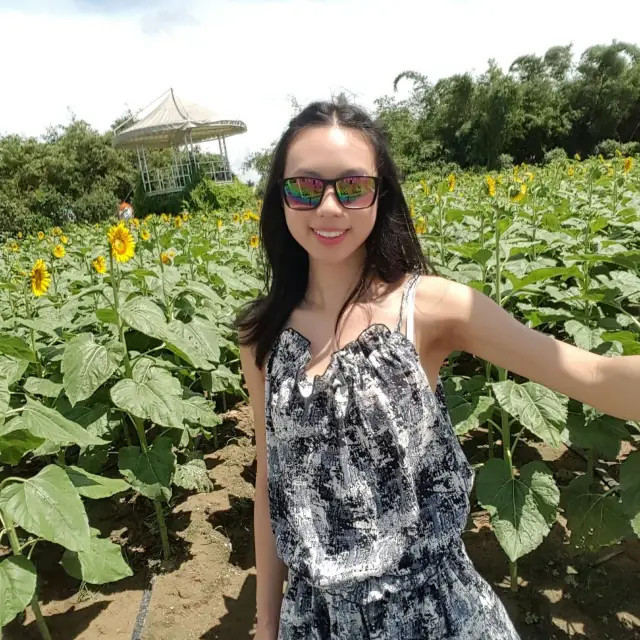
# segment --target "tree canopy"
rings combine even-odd
[[[389,138],[396,160],[405,174],[421,170],[429,162],[454,162],[463,167],[476,166],[497,168],[509,155],[514,162],[541,162],[548,151],[561,147],[569,156],[578,153],[584,156],[598,151],[598,145],[606,140],[629,143],[628,150],[636,150],[640,142],[640,48],[632,44],[615,41],[611,44],[591,46],[574,62],[571,46],[554,46],[542,56],[524,55],[517,58],[505,72],[492,60],[485,72],[476,77],[468,73],[454,75],[432,83],[423,75],[415,71],[404,71],[394,79],[394,95],[383,97],[376,101],[376,113]],[[411,95],[400,101],[395,95],[400,83],[411,82]]]

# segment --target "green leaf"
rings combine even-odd
[[[21,360],[16,360],[11,358],[0,356],[0,377],[4,377],[7,378],[8,384],[10,386],[21,379],[29,365],[27,361]]]
[[[496,536],[501,546],[511,561],[515,561],[538,547],[549,532],[556,519],[560,494],[550,471],[542,461],[531,462],[523,467],[519,477],[511,477],[509,465],[506,461],[499,459],[489,459],[480,470],[477,481],[477,497],[481,505],[489,511]]]
[[[601,415],[591,420],[587,420],[583,414],[570,412],[568,416],[567,427],[571,444],[586,449],[591,449],[598,455],[610,460],[615,460],[620,453],[621,441],[629,438],[629,433],[625,426],[625,421],[606,415]]]
[[[128,326],[150,337],[162,340],[165,340],[166,328],[166,318],[161,308],[148,298],[144,297],[136,297],[127,301],[122,307],[120,313],[123,320]]]
[[[119,470],[133,488],[148,498],[168,501],[171,496],[171,485],[176,463],[176,455],[171,451],[172,444],[169,438],[157,437],[146,452],[142,452],[140,447],[134,446],[121,448],[119,454]]]
[[[178,320],[174,321],[169,325],[169,329],[172,333],[176,334],[189,341],[202,357],[212,363],[218,363],[220,359],[220,350],[218,342],[218,334],[216,325],[200,317],[196,316],[188,323],[184,323]],[[214,367],[208,366],[209,370]]]
[[[101,308],[95,310],[95,314],[97,318],[101,323],[108,324],[112,324],[117,326],[118,322],[118,316],[114,309],[110,308]]]
[[[65,390],[72,405],[91,396],[100,386],[110,378],[117,368],[122,358],[122,353],[113,348],[109,349],[101,344],[96,343],[92,333],[83,333],[73,338],[67,345],[64,352],[61,368]]]
[[[65,467],[68,476],[80,495],[92,499],[99,499],[108,497],[128,490],[131,488],[129,484],[123,480],[118,478],[108,478],[93,474],[81,468],[73,466]]]
[[[117,383],[111,390],[111,397],[116,406],[140,418],[148,419],[159,425],[174,428],[183,428],[183,418],[182,389],[179,381],[165,370],[154,365],[154,361],[148,358],[142,358],[136,362],[133,371],[133,379],[124,379]]]
[[[31,395],[38,395],[50,398],[57,398],[62,390],[63,385],[44,378],[28,377],[24,384],[24,390]]]
[[[78,403],[72,409],[70,406],[61,410],[66,418],[71,421],[77,423],[86,429],[91,433],[100,437],[101,436],[109,433],[108,419],[109,405],[93,401],[93,399],[89,399],[90,404]]]
[[[620,467],[620,485],[623,511],[631,518],[631,525],[636,534],[640,537],[640,452],[637,451],[630,454]]]
[[[561,433],[567,421],[567,407],[566,402],[560,399],[555,393],[536,383],[530,382],[519,384],[508,380],[503,382],[493,383],[492,386],[498,402],[510,415],[518,419],[522,425],[551,446],[558,447],[562,444]]]
[[[55,465],[49,465],[32,478],[27,478],[20,482],[13,482],[5,486],[0,493],[0,509],[11,517],[15,523],[30,533],[63,546],[73,551],[83,551],[89,548],[89,528],[87,516],[81,498],[63,469]]]
[[[0,334],[0,354],[2,354],[16,358],[20,360],[25,360],[29,362],[35,363],[36,359],[35,355],[27,343],[19,337],[7,334]]]
[[[117,581],[133,575],[132,571],[123,558],[121,547],[107,539],[101,539],[93,535],[90,540],[90,546],[87,551],[79,552],[65,551],[60,563],[68,574],[77,579],[90,584],[104,584]]]
[[[0,435],[0,462],[10,465],[16,465],[25,454],[36,449],[46,441],[42,438],[36,437],[26,430],[17,430],[4,435]]]
[[[184,420],[207,427],[214,427],[222,423],[222,419],[215,413],[213,403],[201,395],[194,394],[183,400]]]
[[[204,460],[198,458],[194,458],[183,464],[178,464],[176,467],[173,483],[178,486],[188,490],[194,490],[201,493],[212,491],[214,486],[208,475],[208,472]]]
[[[632,533],[628,518],[623,511],[621,503],[613,496],[592,492],[588,475],[583,475],[573,480],[563,492],[563,499],[568,528],[571,532],[571,545],[591,551],[615,544],[628,535]]]
[[[603,342],[602,338],[603,330],[598,328],[591,328],[574,319],[565,322],[564,327],[566,331],[573,339],[576,345],[580,348],[590,351],[596,348]]]
[[[239,390],[241,379],[239,375],[234,373],[223,365],[219,365],[213,372],[208,371],[202,372],[201,377],[203,387],[208,391],[215,393],[231,390]]]
[[[46,407],[35,400],[28,398],[20,414],[8,422],[0,430],[0,437],[17,430],[27,430],[33,435],[51,443],[65,446],[74,444],[83,445],[93,445],[108,444],[106,441],[91,434],[80,426],[64,417],[56,410]]]
[[[459,436],[463,435],[469,431],[477,428],[484,423],[490,418],[493,410],[494,402],[492,398],[485,396],[473,396],[471,400],[458,395],[447,396],[447,403],[454,428],[457,435]]]
[[[25,557],[21,556],[11,556],[0,562],[0,629],[12,621],[20,612],[26,608],[31,601],[35,592],[37,580],[36,568],[31,561]]]
[[[179,295],[182,293],[192,293],[210,301],[217,306],[224,306],[224,302],[220,296],[209,286],[203,283],[197,281],[193,281],[188,284],[181,290]]]

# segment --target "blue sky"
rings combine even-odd
[[[365,107],[372,107],[375,98],[391,93],[394,76],[410,68],[433,79],[464,71],[483,72],[490,57],[506,68],[519,55],[531,53],[543,54],[550,46],[574,43],[574,52],[581,53],[587,46],[617,39],[640,43],[640,1],[618,0],[608,8],[598,0],[583,0],[579,3],[548,0],[524,3],[502,0],[185,0],[0,0],[0,84],[4,97],[0,102],[0,133],[42,134],[49,125],[68,122],[71,112],[103,131],[127,108],[140,109],[169,88],[230,118],[246,121],[248,133],[228,140],[229,153],[236,170],[249,152],[265,146],[280,134],[291,115],[290,95],[302,103],[349,89]]]

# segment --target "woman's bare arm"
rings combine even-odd
[[[254,416],[256,446],[257,468],[254,509],[254,532],[257,578],[257,631],[256,640],[275,640],[277,636],[283,592],[283,584],[287,576],[287,567],[276,554],[276,545],[271,526],[267,485],[266,438],[265,427],[265,381],[263,373],[257,368],[252,351],[247,347],[241,347],[240,351],[242,368],[250,398]]]

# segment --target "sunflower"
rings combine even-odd
[[[171,260],[171,259],[168,253],[166,252],[162,252],[160,257],[163,264],[170,264]]]
[[[424,234],[426,231],[426,227],[425,223],[422,219],[417,222],[415,226],[415,230],[417,234]]]
[[[176,256],[176,253],[172,248],[168,253],[169,258],[172,259]]]
[[[633,158],[631,157],[626,157],[624,163],[624,173],[628,173],[632,170],[634,162]]]
[[[490,197],[495,197],[496,195],[496,180],[491,176],[487,176],[486,179],[487,192]]]
[[[522,183],[519,190],[513,197],[512,195],[512,201],[517,202],[521,202],[527,192],[527,188],[526,184]]]
[[[42,259],[38,259],[35,263],[30,274],[31,280],[31,286],[33,294],[37,297],[44,295],[47,291],[51,283],[51,279],[45,263]]]
[[[233,215],[232,219],[233,223],[237,223],[236,224],[240,223],[241,219],[240,215],[236,213],[236,214]]]
[[[18,239],[22,239],[23,237],[23,235],[21,231],[19,231],[17,235]]]
[[[456,178],[454,174],[453,173],[449,175],[448,180],[448,188],[449,192],[453,192],[455,188],[456,184]]]
[[[257,249],[259,245],[259,239],[257,235],[252,235],[250,238],[249,244],[252,249]]]
[[[134,217],[129,220],[129,223],[132,228],[139,228],[140,222],[140,220],[139,219]]]
[[[43,231],[39,231],[37,234],[38,240],[42,241],[45,237],[45,235]]]
[[[189,220],[190,214],[187,212],[183,212],[182,217],[185,223],[186,222]]]
[[[217,226],[218,230],[222,230],[224,225],[222,220],[220,219],[218,219],[217,222]]]
[[[150,234],[147,230],[143,229],[140,234],[141,239],[144,241],[148,241],[150,238]]]
[[[61,234],[60,239],[63,245],[64,244],[68,244],[68,238],[66,235],[62,235]]]
[[[581,157],[579,153],[576,153],[574,156],[574,160],[578,161],[579,162],[581,161]]]
[[[112,256],[119,262],[124,263],[129,261],[134,256],[135,248],[135,242],[131,233],[122,220],[119,224],[110,228],[107,235],[111,249]]]
[[[569,177],[573,177],[575,173],[575,170],[573,166],[570,166],[568,169],[568,175]]]
[[[412,219],[416,217],[415,205],[412,202],[410,205],[409,211],[410,209],[410,216]]]
[[[54,247],[53,252],[54,257],[58,258],[59,259],[64,257],[66,252],[64,246],[60,244],[59,244]]]
[[[181,227],[183,223],[183,219],[178,215],[177,215],[174,220],[174,223],[176,228],[180,228]]]
[[[99,274],[105,274],[107,270],[105,257],[101,255],[94,259],[91,263],[95,271]]]
[[[62,234],[62,229],[59,227],[57,226],[52,229],[52,234],[55,236],[61,236]]]
[[[161,218],[162,222],[168,222],[169,218],[169,217],[166,213],[162,213],[164,214],[161,214]]]
[[[13,241],[9,246],[10,250],[14,252],[18,252],[20,248],[17,242]]]

